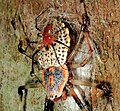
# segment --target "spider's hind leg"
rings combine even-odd
[[[90,109],[92,109],[91,105],[87,98],[86,97],[84,90],[82,89],[80,85],[90,86],[90,82],[88,81],[83,81],[75,80],[70,78],[69,81],[69,88],[68,86],[69,91],[69,95],[71,95],[81,110],[89,111],[93,111]],[[71,85],[71,89],[70,87]]]
[[[24,101],[23,110],[26,111],[26,105],[27,101],[26,103],[27,97],[28,89],[25,88],[25,86],[19,86],[18,91],[18,92],[20,99],[21,103],[23,99],[23,89],[25,93],[24,96]]]
[[[23,97],[23,91],[24,89],[26,96],[27,94],[27,90],[24,85],[23,86],[19,86],[18,91],[19,96],[21,101],[22,101]]]
[[[42,86],[43,86],[42,81],[36,76],[34,77],[33,77],[26,82],[26,84],[18,87],[18,94],[20,98],[21,103],[23,100],[23,110],[26,111],[27,101],[27,97],[28,89],[33,88],[38,88]],[[23,95],[24,97],[24,102],[23,99]]]

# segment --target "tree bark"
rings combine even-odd
[[[15,111],[19,109],[19,98],[17,94],[17,90],[18,86],[24,84],[25,80],[28,78],[30,70],[29,59],[27,60],[18,52],[17,47],[19,40],[25,38],[25,36],[30,36],[28,37],[34,40],[34,38],[38,32],[38,31],[34,29],[35,25],[35,17],[43,10],[50,6],[54,9],[55,13],[51,15],[55,16],[59,13],[64,13],[65,18],[66,17],[75,23],[81,23],[82,21],[81,17],[82,17],[83,8],[81,6],[79,0],[56,0],[58,1],[50,0],[33,0],[35,1],[27,0],[9,0],[5,1],[0,1],[0,24],[1,22],[0,29],[0,42],[1,46],[0,51],[1,64],[0,71],[1,69],[0,80],[0,111]],[[98,61],[96,66],[95,75],[96,79],[100,81],[107,81],[111,83],[112,89],[113,107],[113,111],[117,111],[120,110],[120,95],[119,97],[120,91],[120,52],[119,54],[120,46],[120,4],[118,0],[108,0],[110,1],[104,0],[86,0],[86,9],[88,14],[90,18],[90,26],[89,30],[91,35],[92,40],[94,40],[102,62],[104,63],[100,64]],[[28,101],[27,105],[29,106],[27,110],[29,111],[36,110],[43,110],[45,94],[44,95],[44,90],[42,87],[39,89],[30,89],[30,92],[28,96]],[[17,22],[16,26],[19,28],[20,32],[14,31],[11,22],[15,15],[16,11],[18,11],[17,14],[22,18],[22,22],[25,26],[25,29]],[[44,18],[50,17],[50,13],[48,12],[42,15],[39,20],[39,25],[41,29],[45,24],[41,22]],[[56,107],[56,110],[59,110],[59,107]],[[21,38],[18,37],[17,34],[21,36]]]

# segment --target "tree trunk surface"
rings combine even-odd
[[[31,67],[31,62],[18,52],[18,47],[19,39],[25,38],[25,34],[23,32],[22,27],[19,23],[15,25],[19,27],[20,32],[14,31],[14,30],[11,24],[11,21],[15,16],[16,11],[18,11],[17,15],[18,14],[21,16],[23,24],[26,26],[25,31],[27,35],[32,39],[37,35],[38,31],[34,30],[35,24],[35,18],[39,15],[41,11],[51,6],[56,13],[52,13],[53,16],[55,16],[59,13],[64,13],[65,11],[65,16],[75,23],[79,22],[81,23],[82,12],[83,10],[80,4],[79,0],[32,0],[6,0],[8,1],[1,0],[0,3],[0,42],[1,46],[0,51],[0,57],[1,63],[0,72],[1,70],[0,79],[0,111],[17,111],[21,107],[19,103],[19,97],[17,92],[19,85],[24,85],[26,80],[31,76],[29,75]],[[91,35],[92,41],[93,39],[95,43],[102,62],[101,64],[98,61],[95,72],[95,77],[97,80],[110,82],[112,89],[112,97],[113,111],[119,111],[120,109],[120,66],[120,27],[120,2],[117,0],[86,0],[86,9],[88,14],[90,18],[90,26],[89,30]],[[30,92],[28,93],[27,106],[27,111],[42,111],[44,107],[45,91],[42,87],[38,89],[30,89]],[[50,13],[45,14],[40,17],[39,24],[44,26],[44,22],[41,22],[43,18],[46,18],[50,16]],[[55,111],[62,111],[63,106],[59,104],[59,106],[55,105]],[[18,32],[21,37],[15,36]],[[101,105],[105,105],[102,102]],[[70,109],[65,109],[67,111]]]

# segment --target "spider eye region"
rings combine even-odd
[[[54,34],[52,32],[52,26],[53,25],[49,24],[45,27],[43,34],[43,42],[44,46],[48,46],[52,44],[54,42],[53,37],[54,39]]]
[[[54,39],[54,35],[53,34],[49,34],[44,36],[43,37],[43,42],[44,46],[48,46],[52,44],[54,42],[53,37]]]

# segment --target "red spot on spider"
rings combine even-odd
[[[49,46],[54,42],[53,37],[54,39],[54,34],[52,32],[52,26],[53,25],[49,24],[45,27],[43,34],[43,42],[44,46]]]

